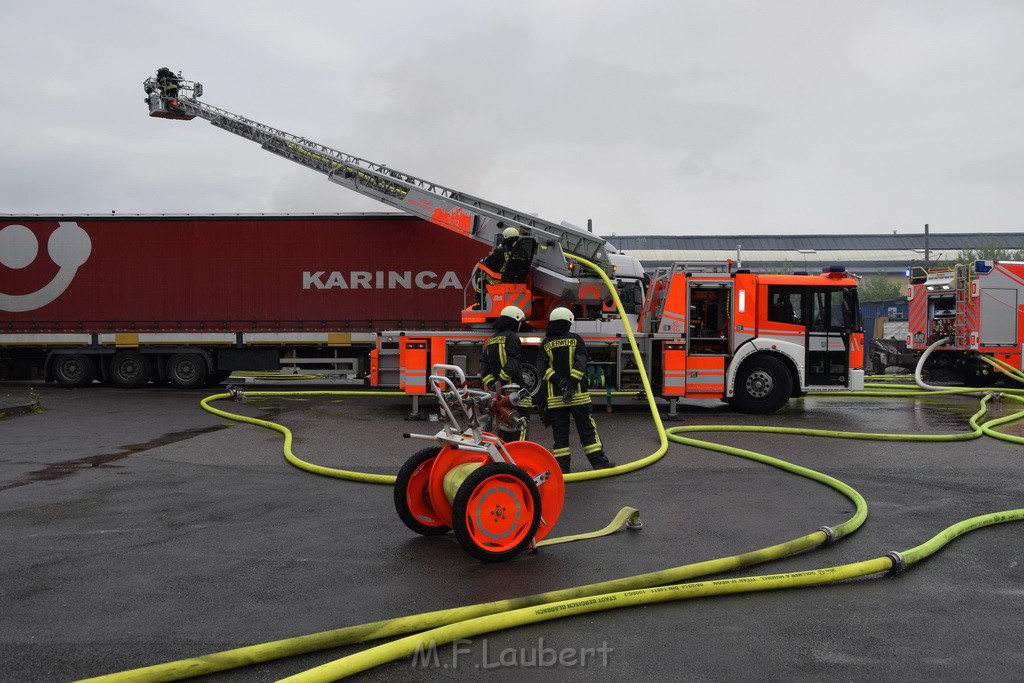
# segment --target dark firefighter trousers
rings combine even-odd
[[[570,449],[569,445],[570,429],[570,419],[574,419],[584,453],[591,464],[600,464],[606,460],[595,422],[592,416],[592,407],[591,402],[579,405],[549,409],[549,413],[553,435],[553,453],[563,472],[570,472]]]

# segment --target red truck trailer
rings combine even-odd
[[[48,216],[0,215],[0,376],[23,376],[38,370],[65,386],[82,386],[101,379],[126,388],[164,381],[183,388],[223,380],[232,370],[278,370],[304,362],[353,374],[364,374],[369,350],[376,344],[376,332],[385,329],[434,329],[448,327],[473,296],[469,275],[488,249],[412,216],[389,214],[344,215],[58,215]]]

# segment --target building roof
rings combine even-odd
[[[860,274],[901,275],[909,266],[956,261],[962,252],[971,250],[994,249],[1017,251],[1024,249],[1024,233],[931,233],[926,236],[923,232],[914,234],[859,234],[692,236],[668,236],[658,235],[614,236],[606,238],[614,247],[641,260],[648,270],[680,261],[719,261],[731,259],[742,267],[754,270],[775,269],[817,270],[829,265],[845,265],[847,269]]]

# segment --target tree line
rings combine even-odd
[[[936,262],[933,266],[941,268],[951,268],[958,264],[965,264],[980,260],[1005,261],[1024,261],[1024,249],[1009,249],[986,245],[982,245],[975,249],[961,250],[953,260]],[[878,301],[899,298],[905,295],[904,286],[885,276],[877,275],[864,278],[859,285],[859,297],[861,301]]]

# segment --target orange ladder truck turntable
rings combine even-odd
[[[966,385],[977,386],[986,384],[1003,373],[1021,370],[1024,327],[1024,263],[1017,262],[980,260],[965,264],[927,269],[916,267],[911,270],[907,294],[909,310],[907,344],[909,350],[922,353],[934,346],[929,362],[934,366],[947,368],[959,373]]]
[[[587,378],[591,390],[638,391],[643,389],[623,324],[632,329],[654,393],[667,400],[674,415],[678,399],[720,399],[746,412],[770,413],[809,391],[859,390],[863,388],[863,342],[856,279],[837,266],[819,275],[754,274],[734,267],[733,262],[677,264],[647,276],[638,260],[616,251],[602,238],[568,224],[557,224],[351,155],[200,102],[203,85],[177,77],[171,91],[154,76],[144,81],[150,116],[181,119],[202,118],[223,129],[260,144],[264,149],[326,175],[332,182],[472,239],[496,246],[505,228],[514,227],[522,234],[500,282],[482,285],[480,295],[467,290],[461,328],[433,331],[381,331],[371,364],[371,385],[398,387],[415,398],[432,393],[428,380],[433,365],[456,365],[471,379],[477,379],[480,348],[490,332],[485,327],[507,305],[518,305],[526,314],[526,323],[543,330],[548,312],[557,306],[568,306],[577,314],[574,330],[586,340],[591,363]],[[532,391],[538,387],[534,362],[541,335],[523,333],[524,378]],[[627,321],[610,306],[610,295],[602,278],[585,261],[613,278]]]

